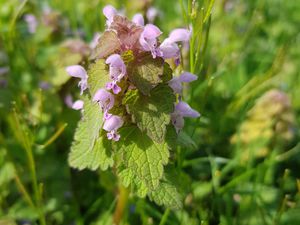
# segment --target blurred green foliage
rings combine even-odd
[[[203,38],[209,34],[208,40],[200,50],[200,56],[195,62],[194,71],[200,78],[185,90],[184,98],[203,115],[198,121],[186,121],[185,131],[180,136],[181,147],[177,149],[175,178],[181,183],[186,193],[183,210],[173,211],[157,206],[148,200],[129,196],[122,224],[225,224],[270,224],[295,225],[300,224],[300,147],[299,143],[300,101],[300,31],[300,1],[268,0],[221,0],[214,3],[211,16],[203,29]],[[0,0],[0,224],[43,224],[43,216],[47,224],[112,224],[112,215],[116,206],[116,194],[117,182],[111,172],[96,172],[71,170],[67,163],[67,158],[77,122],[80,118],[80,113],[69,108],[70,101],[79,97],[76,81],[68,77],[64,70],[65,66],[80,63],[84,65],[88,62],[89,46],[95,33],[103,31],[105,22],[101,9],[108,3],[125,11],[130,17],[137,12],[146,13],[147,8],[154,6],[159,12],[155,22],[167,35],[172,28],[188,26],[188,20],[182,12],[182,6],[188,11],[192,6],[191,1],[141,0],[116,1],[50,0]],[[274,99],[260,100],[272,89],[284,94],[283,105],[289,103],[288,111],[295,119],[289,120],[291,136],[282,145],[274,135],[263,135],[257,140],[245,143],[237,137],[245,136],[245,124],[259,134],[266,129],[276,133],[273,116],[267,116]],[[29,33],[25,18],[25,14],[34,14],[39,22],[35,34]],[[199,11],[208,9],[211,0],[194,0]],[[190,71],[189,55],[185,54],[185,69]],[[260,154],[263,145],[268,147],[268,154]],[[250,149],[256,153],[242,157]],[[254,126],[263,124],[270,121],[267,126]]]

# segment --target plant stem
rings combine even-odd
[[[38,186],[35,163],[31,146],[30,145],[28,149],[26,149],[27,158],[31,175],[32,183],[35,199],[38,212],[40,219],[39,217],[40,223],[42,225],[46,225],[45,217],[42,205],[42,199],[40,190]],[[28,136],[25,133],[26,137]]]
[[[118,196],[117,205],[114,214],[113,218],[114,224],[115,225],[119,225],[122,219],[124,212],[125,208],[127,204],[129,193],[128,189],[123,186],[124,185],[119,184],[119,188],[118,192],[119,192]]]
[[[160,225],[164,225],[167,221],[170,211],[170,210],[171,209],[167,208],[164,213],[162,218],[159,224]]]
[[[31,178],[32,186],[34,194],[35,204],[35,209],[38,211],[40,224],[42,225],[46,225],[45,215],[44,214],[42,202],[41,192],[38,186],[38,184],[36,172],[36,168],[33,153],[32,147],[33,145],[32,141],[29,136],[28,132],[26,132],[27,128],[27,126],[25,130],[22,126],[19,118],[15,108],[13,110],[13,117],[15,125],[15,129],[17,129],[18,134],[15,135],[19,137],[20,138],[18,138],[22,145],[25,150],[26,155]]]
[[[15,176],[14,178],[17,186],[19,190],[23,195],[25,200],[30,206],[31,207],[35,209],[36,209],[36,208],[31,198],[21,180],[17,173],[16,168],[15,170]]]

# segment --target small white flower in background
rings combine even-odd
[[[151,7],[147,10],[146,17],[149,23],[153,23],[156,17],[158,16],[159,12],[155,7]]]
[[[38,27],[38,22],[36,18],[33,14],[26,14],[24,17],[24,19],[27,24],[29,33],[35,33],[36,31],[37,25]]]

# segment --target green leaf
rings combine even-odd
[[[164,63],[164,68],[162,78],[163,82],[165,82],[165,83],[171,80],[173,76],[173,72],[169,64],[168,63]]]
[[[74,140],[72,144],[71,149],[68,160],[71,167],[76,168],[80,170],[87,168],[93,170],[95,170],[100,167],[103,170],[105,170],[113,165],[113,161],[112,154],[107,151],[112,148],[109,147],[110,143],[105,136],[105,131],[99,137],[99,132],[101,128],[103,123],[102,118],[102,113],[98,104],[91,103],[93,102],[85,96],[84,103],[83,118],[79,121],[78,126],[75,132]]]
[[[14,165],[10,162],[3,163],[5,162],[1,163],[0,176],[0,187],[2,187],[14,178],[15,174],[15,170]],[[2,150],[1,148],[0,150]]]
[[[171,183],[172,182],[162,181],[156,189],[148,194],[148,195],[150,199],[151,200],[155,202],[159,205],[163,205],[166,207],[174,209],[181,209],[182,207],[182,196],[177,190],[176,186]]]
[[[167,143],[170,149],[175,150],[177,146],[178,142],[178,135],[173,124],[169,124],[166,129],[167,129],[165,140]]]
[[[121,44],[117,36],[116,32],[112,31],[105,31],[101,37],[99,38],[98,43],[95,50],[94,51],[91,56],[91,60],[105,58],[114,53],[121,47]]]
[[[134,183],[141,186],[145,185],[149,190],[154,190],[159,184],[159,182],[163,174],[164,166],[168,163],[169,153],[168,148],[166,143],[159,144],[152,141],[148,136],[143,133],[135,126],[129,127],[124,127],[120,129],[121,139],[118,144],[118,149],[121,153],[124,167],[120,171],[123,182],[127,186],[132,179],[131,185]],[[127,170],[124,173],[124,169]]]
[[[197,145],[196,144],[193,140],[188,134],[183,131],[181,131],[178,136],[178,141],[177,141],[179,145],[181,145],[183,147],[188,148],[192,150],[196,150],[197,149]]]
[[[102,58],[95,63],[91,65],[88,71],[88,83],[91,96],[94,96],[95,92],[99,89],[101,88],[105,88],[106,83],[110,81],[109,73],[104,60]]]
[[[165,140],[166,132],[166,127],[170,122],[170,115],[174,110],[175,94],[174,96],[172,89],[168,85],[162,84],[152,90],[149,96],[142,95],[138,90],[132,90],[128,91],[123,101],[123,104],[126,104],[128,113],[131,114],[133,120],[141,130],[141,131],[146,133],[151,139],[157,142],[162,142]]]
[[[120,179],[122,183],[126,188],[130,186],[131,184],[131,188],[132,192],[136,193],[139,197],[143,198],[147,195],[148,191],[146,184],[132,173],[132,170],[128,169],[123,169],[119,174]]]
[[[129,78],[134,85],[144,94],[147,95],[150,93],[151,89],[158,85],[158,84],[162,82],[161,76],[163,75],[164,68],[164,64],[163,59],[159,58],[153,59],[151,55],[146,55],[146,56],[138,58],[135,62],[130,64],[128,67],[128,74]]]

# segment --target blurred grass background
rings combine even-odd
[[[178,211],[169,211],[157,206],[146,199],[130,198],[123,224],[229,224],[274,224],[295,225],[300,224],[300,147],[299,143],[300,101],[300,29],[300,2],[279,0],[219,0],[214,3],[205,55],[201,56],[203,63],[194,69],[199,79],[186,89],[184,98],[203,115],[200,119],[186,121],[183,140],[185,146],[177,150],[177,160],[178,176],[184,184],[186,193],[184,208]],[[108,3],[123,11],[131,18],[137,11],[145,14],[148,7],[153,6],[159,11],[154,23],[162,29],[164,38],[173,28],[187,26],[180,4],[188,8],[187,1],[156,0],[152,1],[141,0],[113,1],[92,0],[88,1],[78,0],[30,0],[26,1],[12,0],[0,0],[0,224],[38,224],[39,212],[34,205],[45,208],[46,224],[111,224],[111,216],[114,210],[116,182],[111,172],[74,171],[67,165],[67,157],[77,122],[80,118],[80,113],[69,108],[70,102],[80,96],[75,82],[70,80],[63,68],[68,65],[87,62],[90,51],[89,45],[95,33],[103,31],[105,22],[101,9]],[[34,14],[38,22],[36,31],[30,34],[25,18],[29,14]],[[198,0],[199,9],[208,7],[210,1]],[[37,182],[32,172],[36,169]],[[34,165],[29,163],[34,157]],[[204,35],[208,32],[206,25]],[[186,63],[186,70],[190,69]]]

